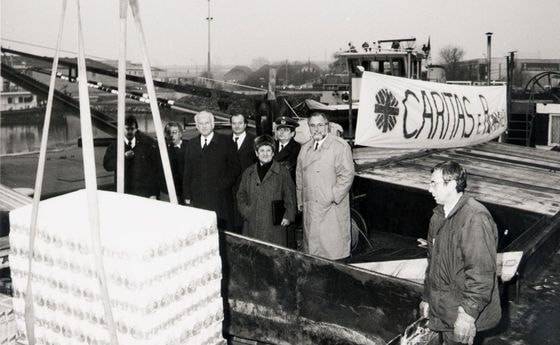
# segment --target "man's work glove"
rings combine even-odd
[[[476,333],[475,319],[464,311],[464,310],[460,305],[458,308],[458,315],[456,320],[454,324],[454,340],[461,343],[472,345],[475,337]]]
[[[428,318],[429,312],[429,303],[424,301],[421,301],[419,305],[420,317],[423,318]]]

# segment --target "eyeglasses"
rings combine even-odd
[[[450,182],[451,181],[453,180],[445,180],[445,178],[442,182],[436,181],[438,182],[434,181],[430,181],[429,184],[430,187],[435,187],[442,184],[446,184]]]
[[[309,128],[312,129],[322,129],[326,127],[328,125],[325,123],[322,123],[318,124],[309,124]]]

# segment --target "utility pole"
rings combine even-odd
[[[284,85],[286,89],[288,85],[288,59],[286,59],[285,72]]]
[[[206,19],[208,23],[208,48],[207,65],[208,63],[207,70],[208,78],[211,78],[211,32],[210,28],[211,26],[211,22],[213,19],[213,17],[211,17],[210,10],[210,0],[208,0],[208,15]]]
[[[486,33],[487,39],[487,84],[488,86],[491,85],[491,38],[493,33],[492,32],[488,32]]]

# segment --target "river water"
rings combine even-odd
[[[39,151],[44,123],[45,108],[41,108],[36,110],[28,111],[24,113],[6,113],[4,112],[0,114],[0,156],[5,155],[20,154]],[[80,122],[77,111],[65,108],[56,108],[53,109],[49,131],[48,148],[50,149],[67,147],[77,145],[78,138],[81,137]],[[146,133],[154,133],[154,127],[151,114],[136,114],[139,125],[139,129]],[[171,114],[164,112],[161,115],[164,123],[173,119],[182,123],[183,119]],[[94,138],[110,137],[110,135],[93,127],[93,134]]]

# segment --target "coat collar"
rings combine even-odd
[[[323,149],[327,150],[336,139],[335,138],[335,137],[329,134],[327,134],[327,136],[323,139],[324,141],[323,142],[318,149],[319,152],[323,150]],[[314,151],[314,147],[315,141],[311,138],[309,142],[309,146],[307,147],[307,151]]]
[[[444,208],[443,210],[443,205],[437,205],[434,209],[434,213],[436,213],[442,218],[446,218],[448,219],[454,216],[466,203],[469,197],[466,192],[463,192],[463,194],[449,213],[447,217],[445,217]]]
[[[273,160],[270,168],[266,174],[262,182],[263,183],[270,178],[271,174],[271,173],[276,174],[276,175],[280,173],[280,164],[276,161]],[[255,179],[258,181],[259,179],[257,171],[257,165],[261,162],[257,162],[253,165],[252,165],[251,169],[249,174],[250,174],[251,179]]]
[[[295,140],[292,138],[283,148],[280,152],[279,150],[280,146],[280,142],[278,141],[276,141],[275,147],[276,155],[281,157],[289,155],[295,145]],[[277,158],[279,157],[274,157]]]
[[[311,138],[307,144],[306,154],[307,152],[308,158],[304,164],[304,166],[308,166],[313,163],[320,158],[322,151],[328,151],[332,143],[337,139],[333,136],[328,133],[323,142],[319,147],[315,153],[314,148],[314,140]]]

